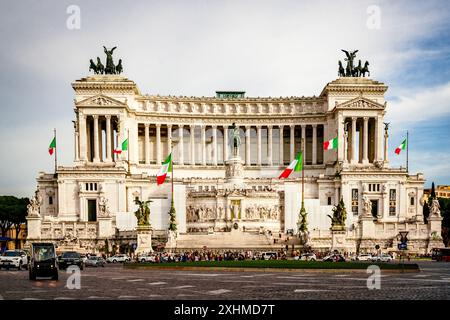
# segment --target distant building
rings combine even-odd
[[[450,198],[450,186],[448,185],[439,185],[435,187],[435,191],[436,197],[441,198]],[[426,199],[427,200],[431,193],[431,188],[427,188],[429,189],[424,189],[424,199]]]

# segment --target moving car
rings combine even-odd
[[[0,269],[5,267],[8,271],[9,268],[16,268],[20,271],[23,267],[26,268],[28,267],[28,258],[26,253],[22,250],[6,250],[0,257]]]
[[[138,257],[138,261],[142,263],[147,262],[156,262],[155,256],[153,254],[149,254],[150,253],[146,254],[143,254]]]
[[[373,258],[371,254],[360,254],[356,256],[356,261],[372,261],[372,257]]]
[[[109,263],[126,262],[132,261],[131,260],[131,259],[128,255],[124,254],[116,254],[116,255],[109,257],[105,260]]]
[[[390,262],[394,259],[388,254],[383,253],[383,254],[375,256],[374,255],[371,259],[372,262]]]
[[[344,262],[346,261],[344,257],[340,254],[336,254],[334,253],[329,255],[325,257],[324,257],[322,261],[333,262]]]
[[[301,254],[301,257],[300,255],[299,260],[308,261],[316,261],[317,259],[315,254],[313,253],[303,253],[305,254]]]
[[[96,256],[90,256],[86,258],[85,265],[86,267],[90,266],[95,267],[100,267],[98,266],[104,267],[106,263],[106,262],[102,257]]]
[[[29,273],[29,280],[36,280],[36,277],[52,277],[53,280],[58,280],[58,273],[56,252],[55,247],[53,243],[31,243],[31,255],[30,260],[28,265]]]
[[[58,258],[58,262],[59,268],[60,270],[65,269],[69,266],[74,265],[78,266],[82,271],[84,267],[84,263],[80,254],[76,252],[72,251],[67,251],[69,252],[63,252]]]

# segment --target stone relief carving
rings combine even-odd
[[[367,197],[362,198],[364,199],[364,212],[366,216],[370,216],[372,213],[372,204],[371,200]]]

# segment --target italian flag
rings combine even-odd
[[[49,154],[52,155],[54,152],[56,148],[56,137],[54,137],[49,146],[48,149]]]
[[[114,149],[113,153],[116,154],[121,154],[123,150],[124,151],[127,151],[128,149],[128,138],[126,139],[122,142],[121,148]]]
[[[168,157],[165,160],[157,175],[157,183],[158,185],[163,184],[166,178],[168,172],[172,172],[172,157],[171,152]]]
[[[328,150],[337,149],[338,145],[338,139],[337,137],[335,138],[330,140],[323,143],[324,145],[324,150]]]
[[[406,139],[400,144],[402,145],[400,145],[395,149],[395,153],[398,155],[400,154],[401,150],[405,150],[407,145],[407,139]]]
[[[302,156],[302,152],[299,152],[296,157],[284,171],[280,174],[279,179],[284,178],[288,178],[290,174],[294,171],[296,171],[297,172],[302,170],[303,161]]]

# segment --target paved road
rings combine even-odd
[[[419,262],[422,271],[418,273],[381,273],[381,290],[368,290],[366,285],[368,276],[365,272],[309,272],[301,271],[288,273],[193,271],[153,270],[139,270],[123,269],[121,265],[108,265],[104,268],[87,268],[81,272],[81,289],[68,289],[66,285],[69,275],[62,270],[59,281],[44,280],[28,281],[28,271],[0,271],[0,299],[44,299],[48,300],[79,299],[273,299],[397,299],[405,300],[412,299],[450,299],[450,263]]]

